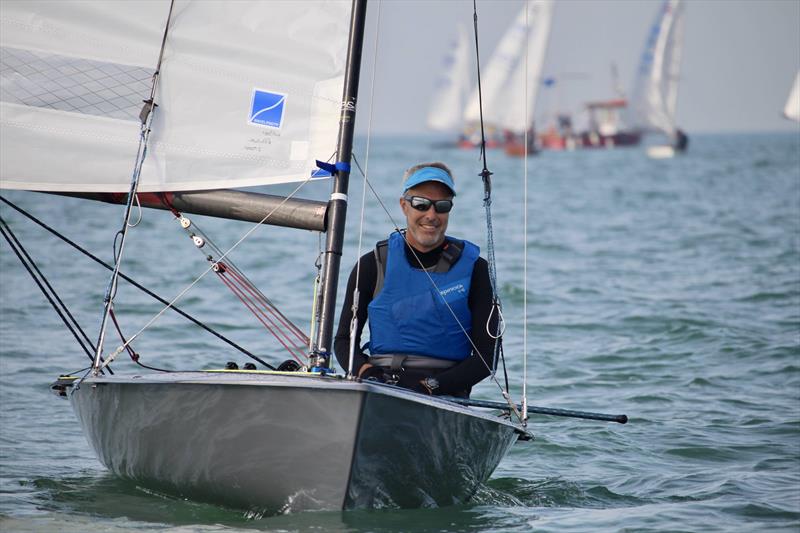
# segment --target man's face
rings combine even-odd
[[[417,250],[423,252],[431,251],[443,243],[450,213],[437,213],[432,205],[425,211],[420,211],[412,207],[409,202],[401,197],[400,204],[407,221],[407,241]],[[448,187],[438,182],[431,181],[420,184],[408,190],[403,196],[418,196],[426,198],[432,201],[452,199],[452,193]]]

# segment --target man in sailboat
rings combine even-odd
[[[495,342],[489,333],[497,330],[496,313],[492,313],[493,296],[487,261],[479,256],[478,245],[445,235],[455,195],[455,185],[452,173],[443,162],[416,164],[405,172],[400,206],[406,218],[408,228],[403,232],[393,232],[387,240],[378,242],[374,250],[362,256],[350,275],[334,347],[339,364],[347,370],[350,356],[350,333],[355,289],[358,282],[358,296],[352,373],[361,378],[393,383],[422,393],[468,397],[472,387],[490,374]],[[360,344],[364,323],[369,323],[370,340],[367,354]]]

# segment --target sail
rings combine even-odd
[[[641,58],[636,80],[632,93],[629,122],[633,126],[644,131],[660,132],[674,138],[677,130],[675,120],[683,34],[683,5],[681,0],[665,0],[651,29]]]
[[[427,127],[433,130],[444,131],[458,129],[462,124],[462,114],[467,95],[470,88],[470,45],[467,31],[463,25],[459,23],[457,38],[453,42],[444,59],[440,75],[436,82],[435,90],[427,120]]]
[[[789,119],[800,122],[800,71],[798,71],[794,80],[794,83],[791,90],[784,107],[784,116]]]
[[[511,27],[505,33],[481,74],[482,80],[481,94],[483,109],[483,119],[490,124],[497,124],[500,119],[501,108],[506,104],[500,99],[519,59],[524,53],[524,49],[526,38],[526,9],[529,9],[526,1],[526,6],[521,10]],[[476,87],[468,98],[467,105],[464,111],[464,120],[468,123],[476,123],[480,120],[481,112],[479,101],[478,88]]]
[[[544,63],[552,18],[553,6],[552,0],[534,0],[527,3],[528,9],[528,15],[527,50],[523,47],[519,60],[505,87],[500,101],[505,104],[500,110],[498,125],[502,128],[517,134],[522,134],[532,125],[538,91],[541,84],[541,74]]]
[[[351,3],[345,0],[263,1],[176,0],[164,50],[148,152],[141,174],[140,191],[204,190],[303,180],[311,174],[315,159],[327,160],[336,149]],[[0,102],[0,188],[52,191],[128,192],[138,146],[142,101],[149,98],[171,0],[132,1],[94,0],[4,0],[0,22],[0,56],[2,63]]]

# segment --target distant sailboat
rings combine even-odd
[[[531,125],[537,91],[546,48],[552,14],[552,0],[534,0],[527,2],[501,40],[488,62],[482,74],[482,90],[483,118],[486,123],[491,143],[496,146],[502,143],[502,132],[522,133]],[[477,86],[468,100],[464,113],[464,121],[467,127],[480,123],[480,110]],[[527,72],[527,95],[523,87]],[[524,113],[526,100],[528,104],[528,114]],[[477,144],[475,139],[471,139],[472,144]]]
[[[688,144],[688,137],[676,126],[675,119],[682,48],[684,20],[684,12],[682,0],[665,0],[649,33],[641,59],[631,101],[631,116],[629,122],[643,133],[658,133],[668,136],[669,145],[656,145],[648,147],[648,155],[655,158],[663,158],[672,157],[676,151],[684,151]]]
[[[437,131],[448,131],[452,132],[461,130],[463,126],[463,111],[468,94],[471,88],[470,46],[468,33],[463,25],[459,24],[457,37],[452,43],[444,59],[441,72],[436,82],[435,91],[427,119],[427,125],[429,129]]]
[[[800,72],[799,70],[795,77],[793,85],[784,107],[783,114],[785,118],[798,122],[800,122]]]
[[[535,131],[533,126],[535,107],[539,89],[542,82],[541,78],[548,41],[552,17],[553,3],[549,0],[530,3],[529,7],[528,20],[527,50],[521,56],[515,69],[504,89],[505,93],[501,101],[505,102],[499,121],[506,137],[505,150],[508,155],[520,156],[529,155],[536,152],[535,139]]]

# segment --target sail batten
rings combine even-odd
[[[142,168],[140,192],[207,190],[308,180],[317,160],[327,160],[335,151],[342,92],[350,2],[338,0],[277,1],[266,4],[257,0],[237,2],[175,0],[175,13],[165,46],[148,155]],[[0,54],[3,64],[0,103],[0,143],[4,156],[0,170],[0,188],[48,191],[127,192],[139,139],[138,115],[143,101],[148,98],[170,0],[128,2],[64,0],[58,1],[4,1],[0,32]]]

